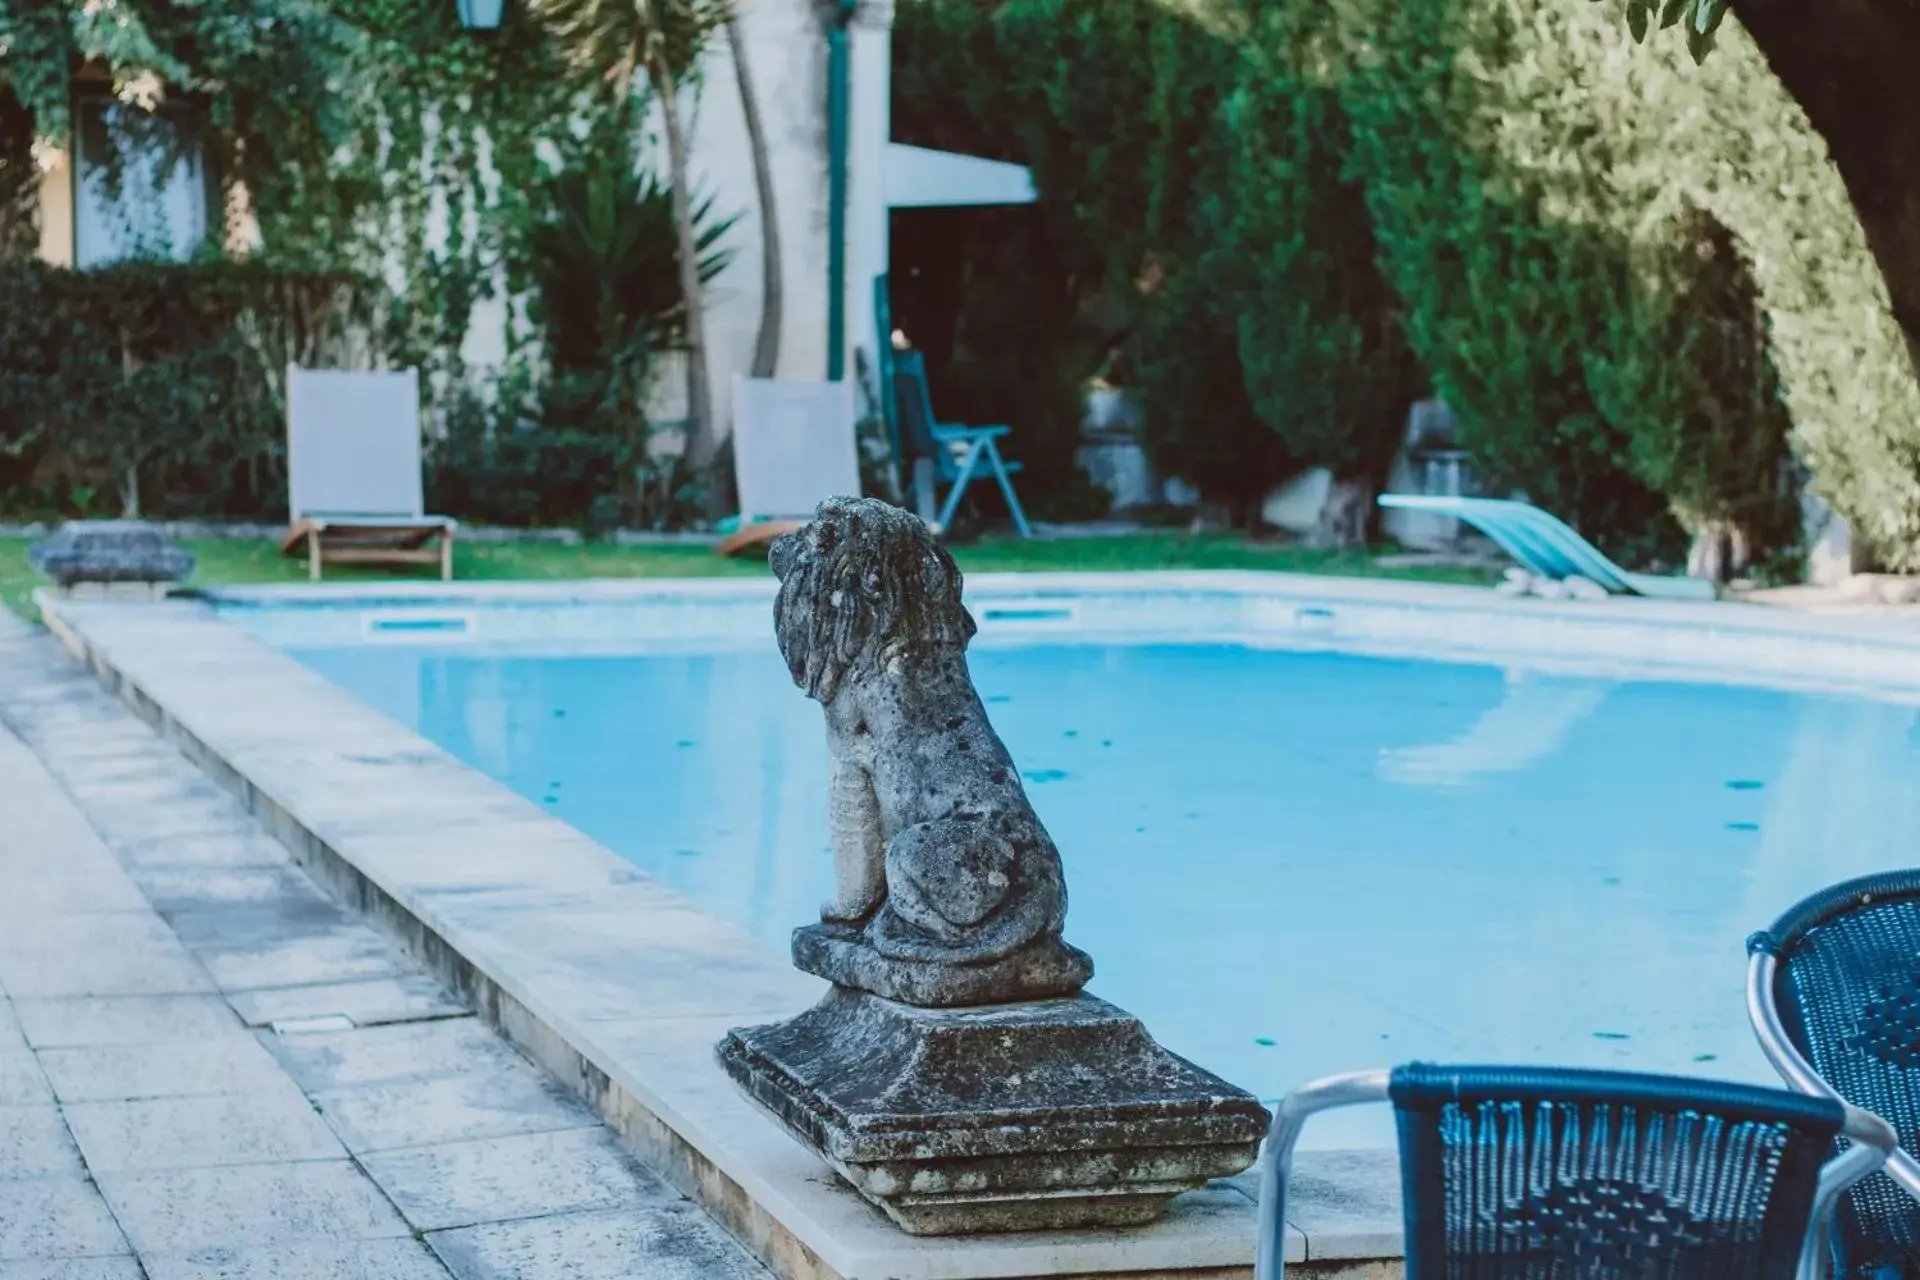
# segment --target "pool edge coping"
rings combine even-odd
[[[755,942],[766,996],[668,1014],[582,1018],[566,1004],[594,986],[592,972],[559,973],[506,946],[490,950],[489,926],[533,910],[596,914],[587,904],[627,892],[621,910],[692,912],[722,944],[745,936],[733,924],[697,911],[598,844],[247,634],[199,601],[131,602],[41,594],[42,616],[55,635],[114,692],[245,804],[326,888],[377,922],[526,1052],[586,1098],[627,1144],[722,1223],[776,1274],[796,1280],[961,1280],[1054,1275],[1243,1275],[1251,1260],[1255,1207],[1244,1181],[1185,1196],[1166,1221],[1126,1231],[940,1240],[907,1236],[858,1199],[732,1086],[709,1052],[721,1020],[736,1025],[798,1013],[807,1001],[786,962]],[[1331,1153],[1319,1180],[1329,1228],[1302,1213],[1290,1235],[1289,1260],[1335,1263],[1396,1260],[1399,1255],[1399,1216],[1355,1214],[1350,1206],[1380,1203],[1382,1175],[1375,1160],[1349,1189],[1356,1153]],[[515,842],[480,893],[463,892],[443,880],[498,818]],[[439,804],[458,815],[479,802],[486,822],[401,832],[379,830],[383,818]],[[361,825],[325,806],[343,795],[369,803]],[[300,729],[275,728],[270,689]],[[1302,1153],[1301,1173],[1313,1177],[1320,1153]],[[434,837],[444,846],[437,857],[416,847]],[[624,964],[634,957],[611,949],[605,957]],[[564,876],[543,865],[561,854]],[[669,1053],[653,1046],[678,1035]]]
[[[1602,601],[1553,601],[1519,598],[1472,586],[1242,570],[1165,570],[1159,571],[976,574],[968,578],[968,600],[981,624],[980,647],[1019,643],[1191,643],[1190,631],[1123,624],[1119,631],[992,620],[992,603],[1011,599],[1117,601],[1121,616],[1143,597],[1171,594],[1234,601],[1242,621],[1206,638],[1258,648],[1330,650],[1366,656],[1471,663],[1606,679],[1752,685],[1802,693],[1852,695],[1920,705],[1920,625],[1904,619],[1807,613],[1734,602],[1673,602],[1614,596]],[[776,586],[769,578],[654,578],[574,581],[293,585],[213,589],[188,593],[218,613],[326,608],[358,613],[365,624],[384,612],[463,610],[468,617],[493,609],[657,603],[711,607],[771,606]],[[583,655],[628,653],[630,647],[593,636],[539,640]],[[666,652],[739,641],[732,632],[684,637]]]

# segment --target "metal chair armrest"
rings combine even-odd
[[[1799,1269],[1800,1280],[1825,1280],[1829,1270],[1830,1245],[1833,1217],[1845,1192],[1859,1181],[1882,1168],[1898,1147],[1898,1135],[1883,1118],[1845,1103],[1846,1118],[1841,1131],[1853,1142],[1844,1152],[1825,1163],[1820,1172]]]
[[[954,423],[936,423],[932,428],[936,438],[944,434],[966,441],[982,438],[996,439],[1010,434],[1010,427],[1004,425],[976,426]]]
[[[1380,1069],[1322,1078],[1288,1093],[1277,1107],[1260,1157],[1260,1188],[1256,1245],[1255,1280],[1281,1280],[1284,1272],[1285,1197],[1290,1178],[1295,1145],[1309,1115],[1333,1108],[1388,1101],[1391,1071]]]
[[[1841,1195],[1855,1183],[1877,1171],[1883,1171],[1911,1197],[1920,1202],[1920,1163],[1898,1145],[1898,1134],[1883,1118],[1850,1105],[1800,1053],[1787,1033],[1773,996],[1778,961],[1769,949],[1757,945],[1750,952],[1746,996],[1750,1024],[1766,1057],[1789,1087],[1806,1094],[1834,1099],[1846,1106],[1847,1120],[1843,1130],[1856,1144],[1822,1168],[1808,1241],[1809,1256],[1803,1259],[1801,1275],[1811,1280],[1824,1276],[1826,1269],[1826,1239]]]
[[[1750,1024],[1766,1057],[1787,1084],[1802,1093],[1845,1101],[1803,1057],[1788,1036],[1773,997],[1778,962],[1775,956],[1763,949],[1751,952],[1748,968],[1746,998]]]

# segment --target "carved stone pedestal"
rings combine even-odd
[[[1269,1117],[1255,1098],[1158,1046],[1135,1017],[1092,996],[965,1008],[920,1008],[837,987],[819,1006],[784,1023],[735,1030],[717,1047],[721,1063],[748,1094],[907,1232],[928,1235],[1134,1225],[1160,1217],[1172,1196],[1245,1169],[1254,1159]]]
[[[793,935],[792,952],[796,968],[839,985],[872,992],[889,1000],[929,1008],[1058,999],[1076,994],[1092,976],[1093,963],[1085,953],[1057,938],[1044,938],[999,959],[964,965],[889,959],[878,954],[867,940],[864,928],[843,924],[801,926]]]

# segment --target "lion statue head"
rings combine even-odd
[[[820,504],[811,523],[774,541],[768,562],[781,584],[774,609],[777,642],[797,685],[816,701],[831,702],[845,680],[944,653],[963,652],[975,632],[975,623],[962,603],[962,575],[955,561],[919,518],[901,509],[874,499],[834,498]]]

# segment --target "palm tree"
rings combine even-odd
[[[725,26],[753,162],[757,199],[761,216],[761,250],[763,286],[762,309],[751,372],[754,378],[772,378],[777,371],[784,300],[777,208],[767,140],[737,13],[730,13]]]
[[[593,73],[611,85],[621,112],[631,109],[637,75],[644,75],[660,106],[667,149],[681,291],[686,305],[684,318],[691,450],[697,459],[712,450],[714,421],[704,322],[699,248],[689,179],[686,129],[679,102],[680,83],[693,71],[710,35],[731,20],[731,0],[533,0],[532,10],[547,23],[565,47],[575,68]]]

